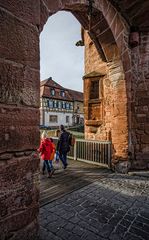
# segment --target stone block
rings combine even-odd
[[[131,70],[131,57],[128,50],[126,51],[122,54],[122,59],[124,71],[127,72],[130,70]]]
[[[140,106],[148,105],[149,101],[149,96],[145,96],[141,98],[139,98],[138,103],[139,107]]]
[[[123,45],[124,43],[124,38],[120,44],[119,45],[119,41],[117,41],[118,36],[120,36],[120,33],[123,33],[125,29],[124,30],[124,25],[122,24],[122,20],[120,15],[117,14],[117,15],[113,21],[111,27],[112,32],[113,32],[117,43],[119,48],[119,49],[123,50],[120,48],[122,43]]]
[[[137,153],[136,155],[136,159],[141,161],[142,160],[146,160],[147,162],[147,159],[149,163],[149,152],[145,152],[147,153]]]
[[[130,168],[130,164],[127,160],[125,161],[119,161],[115,166],[115,171],[119,173],[127,174]]]
[[[40,13],[40,0],[27,0],[29,1],[22,0],[8,0],[6,1],[0,0],[0,6],[8,11],[12,14],[21,19],[24,21],[25,21],[34,25],[39,25],[40,19],[39,17]]]
[[[145,134],[141,136],[141,143],[145,144],[149,144],[149,135],[147,134]]]
[[[26,105],[30,106],[39,107],[39,102],[40,96],[39,92],[40,86],[39,71],[36,71],[26,66],[18,65],[14,63],[0,60],[0,102],[2,103],[9,104]]]
[[[116,14],[117,14],[116,10],[110,3],[109,8],[106,14],[106,19],[109,25],[110,25],[113,20],[114,19]]]
[[[39,69],[39,35],[38,30],[34,26],[30,26],[17,19],[7,12],[6,12],[1,9],[0,10],[0,33],[1,31],[0,38],[0,46],[1,58],[2,58],[13,61],[14,62],[24,64],[36,69]]]
[[[46,23],[47,20],[49,16],[49,12],[47,7],[43,1],[44,0],[40,0],[40,30],[41,32],[43,28],[45,23]]]
[[[127,106],[125,102],[123,104],[120,100],[119,102],[121,103],[118,103],[114,104],[113,113],[113,115],[114,117],[119,116],[126,116],[127,114]]]
[[[54,13],[58,11],[58,9],[59,11],[62,6],[62,1],[58,0],[53,1],[49,0],[44,0],[44,1],[46,5],[49,10],[50,13]],[[64,4],[66,1],[67,0],[64,0]]]
[[[11,152],[28,150],[37,149],[39,145],[40,134],[39,133],[39,110],[37,109],[32,108],[26,109],[28,108],[7,107],[1,105],[0,110],[0,126],[1,130],[0,141],[0,153],[7,152],[7,151]]]
[[[2,220],[8,224],[8,219],[18,219],[22,214],[25,218],[24,221],[28,221],[28,224],[32,220],[32,214],[37,216],[38,212],[39,189],[39,159],[32,156],[29,157],[20,157],[19,159],[14,157],[12,160],[8,160],[0,169],[0,185],[1,191],[0,202],[1,206],[0,211],[0,218],[4,218]],[[27,224],[18,221],[17,225],[15,220],[13,223],[9,222],[9,228],[11,224],[11,230],[13,231],[15,227],[19,229],[18,224]]]
[[[13,216],[8,219],[6,223],[6,221],[1,224],[2,230],[3,228],[2,232],[0,229],[1,239],[2,240],[8,239],[19,240],[30,240],[28,239],[35,240],[39,240],[39,226],[37,218],[37,216],[36,215],[32,222],[29,222],[29,224],[25,226],[23,225],[23,221],[25,218],[25,216],[20,214],[20,215],[18,218],[18,219]],[[22,222],[22,226],[24,226],[24,227],[17,229],[17,225],[19,224],[20,226],[20,222]],[[11,227],[11,224],[14,220],[14,230],[15,228],[14,232]],[[31,215],[32,209],[30,209],[30,211],[29,215]],[[19,218],[20,216],[20,220]]]
[[[149,162],[147,160],[139,159],[138,160],[134,159],[132,162],[132,169],[137,169],[141,170],[142,168],[142,170],[147,169],[149,168]]]

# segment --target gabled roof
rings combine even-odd
[[[58,99],[66,101],[79,101],[83,102],[83,93],[81,92],[70,89],[65,88],[60,85],[56,82],[50,77],[50,78],[44,80],[40,82],[40,95],[41,97],[45,97],[53,99]],[[55,90],[55,95],[53,96],[51,96],[50,90],[54,88]],[[63,98],[60,93],[62,90],[65,91],[65,95]]]
[[[42,85],[50,87],[53,88],[51,87],[55,88],[64,89],[63,87],[56,82],[50,77],[49,78],[44,80],[40,82],[40,86],[44,86]]]

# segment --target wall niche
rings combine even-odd
[[[91,72],[83,77],[84,81],[84,88],[85,100],[84,98],[85,113],[86,125],[88,126],[92,126],[98,128],[103,122],[103,79],[104,75],[98,72]],[[95,129],[94,130],[95,132]]]

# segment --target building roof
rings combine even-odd
[[[53,99],[57,99],[67,101],[79,101],[83,102],[83,93],[81,92],[70,89],[65,88],[60,85],[56,82],[50,77],[50,78],[44,80],[40,82],[40,95],[41,97],[45,97]],[[51,89],[55,89],[55,95],[53,96],[51,96],[51,94],[50,90],[53,90]],[[63,98],[60,93],[61,91],[65,91],[65,95]]]
[[[70,95],[74,101],[79,101],[83,102],[83,93],[81,92],[70,89],[67,89]]]
[[[42,85],[55,88],[63,89],[65,89],[51,78],[53,77],[49,77],[49,78],[44,80],[40,82],[40,86],[44,86]]]

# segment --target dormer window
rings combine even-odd
[[[53,89],[51,89],[51,95],[54,96],[55,94],[55,90]]]
[[[65,92],[63,91],[61,91],[60,94],[62,97],[65,97]]]

